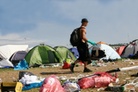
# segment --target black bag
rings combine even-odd
[[[70,36],[70,42],[72,46],[77,46],[79,44],[80,38],[80,28],[75,28],[77,29],[74,29]]]

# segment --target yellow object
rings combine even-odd
[[[17,92],[22,92],[23,84],[19,82],[4,82],[2,83],[1,84],[1,92],[8,92],[12,91]]]

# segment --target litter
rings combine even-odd
[[[112,70],[106,71],[109,73],[116,72],[125,71],[138,69],[138,66],[132,66],[130,67],[118,68]]]
[[[29,89],[41,87],[41,86],[43,82],[44,78],[38,77],[30,72],[22,71],[19,73],[19,82],[21,82],[24,86],[23,85],[23,90],[29,90]]]
[[[52,75],[48,77],[44,80],[42,87],[41,85],[41,87],[39,92],[64,92],[64,90],[61,85],[59,80],[58,80],[56,76]]]
[[[63,87],[65,91],[66,92],[80,92],[80,87],[77,83],[68,81],[64,83]]]
[[[105,87],[109,85],[110,83],[115,82],[116,82],[116,76],[113,76],[108,73],[102,72],[98,72],[90,76],[82,78],[78,81],[79,86],[84,89],[87,88],[92,88],[97,87],[95,88]]]

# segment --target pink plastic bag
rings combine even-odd
[[[92,76],[83,78],[78,81],[78,83],[80,87],[80,88],[84,89],[86,88],[90,88],[99,87],[97,88],[101,87],[105,87],[109,85],[111,83],[116,81],[116,77],[111,75],[108,73],[103,72],[100,72],[96,73]]]
[[[56,77],[56,76],[53,75],[45,79],[43,85],[41,87],[39,92],[64,92],[64,90],[61,85],[59,81]]]

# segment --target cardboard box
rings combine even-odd
[[[5,82],[1,83],[1,92],[22,92],[23,84],[19,82]]]

